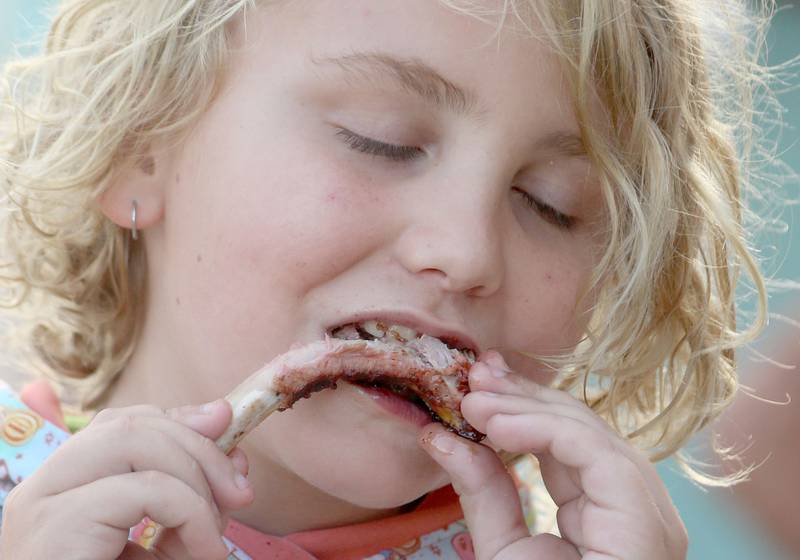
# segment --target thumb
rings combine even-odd
[[[454,489],[459,496],[465,519],[469,527],[477,559],[492,559],[503,549],[522,539],[530,537],[530,533],[525,523],[518,492],[508,471],[494,451],[488,447],[473,442],[447,431],[440,424],[431,424],[422,431],[419,443],[450,476]]]
[[[224,399],[220,399],[201,405],[190,405],[167,410],[167,415],[172,419],[189,427],[207,438],[215,440],[221,436],[231,421],[232,411],[230,404]]]

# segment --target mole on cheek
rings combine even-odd
[[[546,280],[548,281],[552,281],[552,273],[548,272],[546,272],[545,275]]]
[[[197,263],[201,263],[203,259],[201,254],[198,254],[196,258],[196,261]]]

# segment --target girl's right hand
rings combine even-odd
[[[83,560],[183,559],[218,560],[227,558],[228,550],[221,538],[231,512],[250,505],[255,495],[247,480],[247,457],[237,448],[227,457],[214,443],[231,421],[231,408],[224,398],[204,406],[190,406],[167,410],[148,405],[102,410],[84,430],[72,436],[30,477],[14,488],[5,500],[0,547],[3,558],[34,560],[50,558],[79,558]],[[167,528],[149,552],[128,541],[129,530],[146,516]]]

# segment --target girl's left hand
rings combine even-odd
[[[464,418],[486,435],[494,447],[511,452],[532,453],[538,458],[545,486],[558,507],[557,520],[561,538],[548,534],[531,535],[523,518],[518,492],[506,468],[492,449],[452,434],[436,424],[422,431],[421,445],[448,472],[463,509],[478,560],[502,560],[544,558],[558,560],[685,560],[688,542],[686,530],[656,470],[646,457],[625,441],[586,405],[564,392],[542,386],[509,370],[499,353],[490,350],[473,365],[469,378],[471,392],[464,398],[461,408]]]

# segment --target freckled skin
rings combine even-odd
[[[511,187],[518,186],[582,217],[601,201],[595,185],[585,182],[588,163],[532,153],[530,139],[556,129],[579,129],[564,100],[569,94],[557,63],[541,44],[505,33],[499,46],[490,40],[496,26],[455,13],[431,0],[308,0],[253,9],[248,17],[246,47],[235,50],[226,73],[226,85],[181,148],[159,154],[157,165],[166,168],[162,219],[145,230],[148,281],[145,320],[135,353],[105,404],[117,407],[144,401],[166,407],[217,399],[292,344],[318,341],[326,327],[342,322],[348,314],[375,309],[410,311],[459,327],[486,347],[547,353],[568,348],[580,338],[584,324],[572,315],[577,295],[588,280],[597,251],[588,228],[565,232],[527,205]],[[256,497],[252,506],[234,516],[257,528],[277,534],[382,517],[449,481],[443,470],[418,446],[416,427],[389,415],[351,385],[317,393],[262,423],[244,442]],[[455,82],[474,91],[488,111],[479,121],[428,107],[397,87],[354,86],[308,62],[308,53],[325,56],[377,50],[425,62]],[[395,145],[430,146],[429,154],[412,162],[394,162],[355,151],[336,135],[336,125]],[[510,351],[505,354],[511,368],[544,382],[548,370]],[[237,42],[246,41],[240,28],[234,30]],[[170,304],[179,293],[181,306]]]

